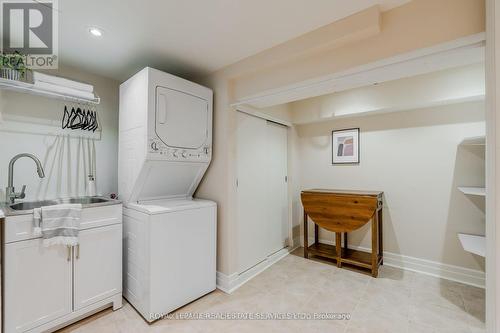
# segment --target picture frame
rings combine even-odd
[[[348,128],[350,129],[332,130],[332,165],[345,164],[360,164],[360,142],[359,138],[360,128]]]

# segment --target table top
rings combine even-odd
[[[310,189],[308,190],[303,190],[302,193],[319,193],[334,194],[351,195],[372,196],[380,196],[384,193],[381,191],[373,191],[355,190],[333,189]]]

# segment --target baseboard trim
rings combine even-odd
[[[384,265],[418,273],[441,278],[481,288],[485,288],[485,272],[442,263],[438,262],[404,255],[388,252],[384,252]],[[348,246],[352,249],[371,252],[371,249],[357,246]],[[335,242],[330,240],[320,239],[320,242],[331,245],[335,245]],[[309,238],[309,244],[314,244],[314,238]]]
[[[216,273],[216,284],[218,289],[228,294],[232,293],[244,284],[254,277],[261,273],[269,267],[280,260],[288,255],[293,249],[285,248],[281,250],[270,256],[263,261],[254,266],[247,270],[241,273],[236,273],[229,275],[219,272]]]

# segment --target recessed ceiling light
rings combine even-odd
[[[91,27],[90,26],[89,31],[93,36],[100,37],[104,34],[103,33],[101,29],[95,27]]]

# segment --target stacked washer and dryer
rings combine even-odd
[[[212,146],[212,106],[213,94],[210,89],[152,68],[145,68],[120,86],[119,153],[119,197],[124,203],[123,221],[124,225],[124,288],[123,293],[126,299],[150,322],[216,289],[216,204],[210,201],[191,198],[211,162]]]

